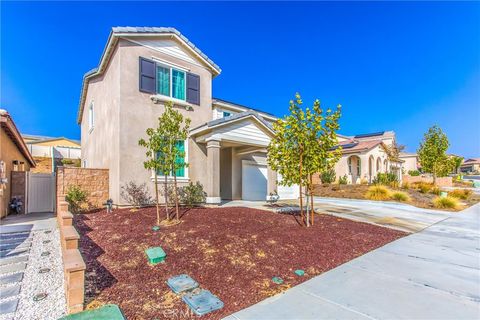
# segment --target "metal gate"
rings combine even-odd
[[[44,212],[54,212],[55,206],[55,187],[56,181],[54,173],[30,173],[29,171],[27,178],[27,213]]]

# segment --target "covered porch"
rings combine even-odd
[[[207,203],[217,204],[224,200],[245,200],[254,201],[258,200],[265,201],[270,193],[277,191],[282,198],[295,196],[294,188],[284,187],[277,188],[277,173],[269,168],[267,161],[267,147],[273,134],[270,124],[254,111],[247,111],[208,122],[202,126],[191,130],[191,136],[196,143],[206,146],[206,160],[205,167],[206,173],[205,190],[207,194]]]

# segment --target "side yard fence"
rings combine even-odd
[[[403,175],[402,180],[403,178],[403,183],[407,183],[410,184],[418,182],[431,183],[433,183],[433,178],[430,176],[417,176]],[[436,182],[437,186],[442,187],[450,187],[453,185],[452,181],[452,177],[438,177],[437,179],[436,177]]]

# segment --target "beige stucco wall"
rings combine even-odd
[[[8,205],[10,201],[11,193],[11,184],[12,180],[11,173],[13,169],[13,161],[17,160],[24,163],[23,171],[30,171],[30,164],[28,161],[18,149],[9,136],[8,136],[3,128],[0,128],[0,161],[4,161],[6,170],[5,175],[8,181],[0,191],[0,217],[6,216],[8,212]]]
[[[80,145],[76,143],[69,140],[63,139],[56,139],[58,140],[54,140],[39,142],[35,143],[35,145],[43,146],[66,147],[80,147]],[[25,139],[23,140],[27,142],[28,139]]]
[[[155,58],[170,64],[178,65],[200,76],[200,106],[193,105],[193,111],[188,111],[183,107],[175,108],[185,116],[191,119],[191,128],[204,124],[212,118],[212,89],[211,85],[212,77],[210,70],[200,64],[192,63],[122,39],[119,43],[106,72],[102,76],[90,81],[82,121],[82,160],[87,160],[87,167],[94,168],[109,168],[110,196],[117,204],[125,204],[120,195],[121,186],[130,181],[141,183],[146,182],[153,197],[153,172],[145,170],[143,163],[146,159],[145,153],[146,149],[138,145],[139,138],[146,138],[146,129],[158,126],[158,117],[164,112],[164,105],[152,103],[151,94],[139,92],[139,57],[144,57],[150,59]],[[206,146],[195,143],[192,139],[188,139],[186,149],[188,166],[188,174],[191,182],[199,181],[205,186],[207,182],[205,166],[206,160]],[[95,128],[90,134],[88,131],[88,106],[93,99],[95,104]],[[181,185],[188,181],[180,181]]]
[[[378,146],[366,152],[349,154],[344,154],[336,164],[335,167],[336,176],[337,180],[347,174],[349,183],[360,183],[361,179],[365,179],[370,182],[377,174],[379,172],[385,172],[385,160],[387,159],[386,154],[383,149],[379,146]],[[349,157],[352,157],[352,175],[349,177],[348,160]],[[360,176],[357,175],[357,159],[361,160],[360,161],[360,170],[361,168]],[[370,157],[372,160],[372,169],[371,174],[369,168],[369,161]],[[380,158],[380,164],[377,170],[377,162]]]
[[[112,198],[119,199],[119,164],[121,160],[119,140],[120,127],[119,116],[120,107],[120,56],[116,50],[111,60],[106,69],[105,73],[89,81],[87,94],[81,123],[82,167],[85,161],[88,168],[109,169],[109,193]],[[88,125],[89,104],[93,101],[94,105],[94,129],[90,131]]]
[[[410,171],[418,170],[417,163],[417,157],[415,156],[412,156],[408,157],[401,157],[402,160],[404,160],[403,167],[405,174],[406,174]]]

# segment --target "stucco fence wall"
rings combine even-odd
[[[79,188],[87,193],[87,202],[89,208],[100,208],[109,198],[109,173],[108,169],[75,168],[63,167],[59,167],[57,170],[57,199],[61,199],[63,200],[68,191],[71,186],[78,186]]]
[[[403,183],[407,183],[410,184],[418,182],[431,183],[433,183],[433,177],[429,176],[415,176],[403,175]],[[437,186],[442,187],[450,187],[453,185],[452,181],[452,177],[438,177],[437,179],[436,177],[436,182]]]

